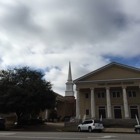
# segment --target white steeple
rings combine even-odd
[[[69,62],[68,76],[68,81],[67,79],[66,87],[65,96],[74,96],[73,85],[72,77],[71,70],[71,63]]]
[[[69,61],[69,67],[68,76],[68,80],[66,81],[71,82],[72,82],[72,78],[71,71],[71,65]]]

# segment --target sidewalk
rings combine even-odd
[[[76,126],[68,127],[64,127],[64,122],[54,123],[48,122],[43,125],[38,125],[24,126],[24,127],[19,129],[17,128],[11,128],[10,131],[37,131],[42,132],[40,131],[45,132],[43,131],[48,132],[78,132],[77,128]],[[103,132],[108,133],[135,133],[134,128],[104,128]]]
[[[104,131],[105,132],[111,133],[109,132],[114,133],[135,133],[134,128],[105,128]]]

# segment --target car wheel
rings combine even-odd
[[[78,131],[81,132],[81,128],[79,127],[78,126]]]
[[[136,133],[140,134],[140,129],[136,129]]]
[[[89,126],[88,130],[91,134],[92,131],[92,128],[90,127]]]

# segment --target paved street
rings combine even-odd
[[[22,127],[24,128],[18,129],[11,129],[9,130],[16,131],[32,131],[47,132],[56,132],[61,131],[61,130],[64,126],[64,122],[58,122],[60,123],[56,122],[54,123],[50,122],[48,122],[43,125],[39,125],[35,126],[37,125],[27,126]],[[110,127],[106,128],[105,127],[104,132],[110,132],[108,133],[112,132],[123,133],[125,132],[128,133],[134,133],[134,128],[108,128]],[[73,132],[78,131],[76,126],[75,125],[74,129],[69,129],[70,132]],[[65,127],[68,128],[70,127]]]
[[[102,139],[111,140],[139,140],[140,138],[140,134],[136,134],[132,128],[131,129],[125,128],[106,128],[106,131],[102,132],[104,133],[100,133],[92,132],[94,133],[84,132],[62,132],[60,131],[63,126],[64,128],[64,123],[50,123],[50,122],[44,125],[24,127],[23,129],[19,129],[8,131],[0,131],[0,140],[26,140],[30,139],[35,140],[44,140],[42,139],[49,140],[104,140]]]
[[[0,135],[0,140],[23,140],[27,139],[26,140],[30,139],[35,140],[44,140],[42,139],[51,140],[101,140],[105,139],[110,140],[139,140],[140,138],[140,134],[130,133],[132,134],[126,133],[96,133],[80,132],[23,132],[9,131],[9,132],[4,131],[2,132],[1,130]]]

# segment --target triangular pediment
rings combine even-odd
[[[109,64],[96,70],[81,77],[75,80],[74,82],[83,81],[88,81],[103,80],[107,80],[122,79],[136,78],[140,78],[140,69],[136,68],[121,64],[114,62],[113,62]]]

